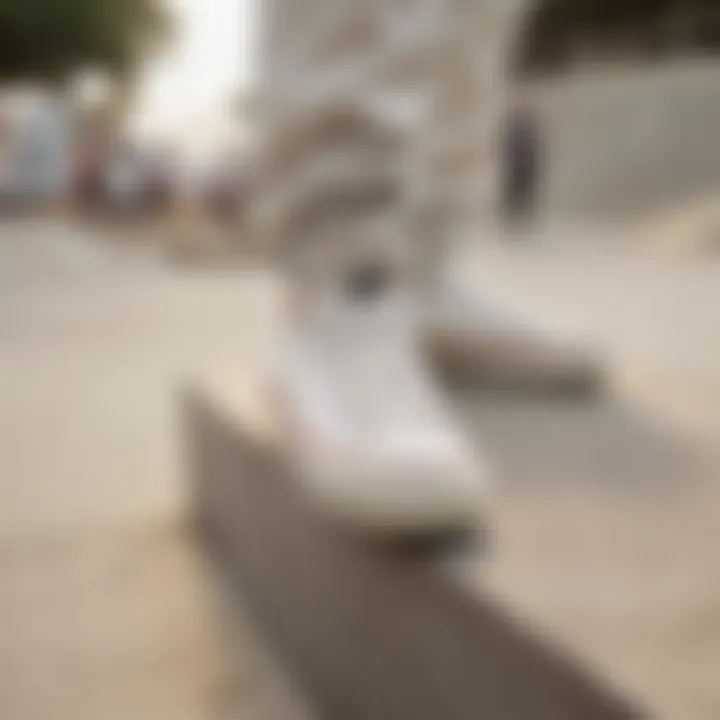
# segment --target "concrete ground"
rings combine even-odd
[[[249,628],[241,629],[240,652],[229,663],[201,566],[183,531],[182,454],[175,419],[177,391],[185,379],[207,367],[238,367],[264,358],[275,330],[274,289],[268,279],[250,270],[171,270],[147,253],[104,242],[98,233],[34,223],[0,225],[0,717],[16,720],[77,720],[289,717],[303,714],[290,690],[268,682]],[[651,427],[654,436],[689,448],[687,458],[662,486],[634,483],[637,464],[604,465],[600,459],[618,454],[614,441],[575,458],[564,483],[508,484],[497,497],[495,553],[481,577],[522,613],[653,708],[657,717],[709,720],[720,716],[720,590],[718,490],[712,457],[720,439],[720,370],[716,327],[720,327],[720,262],[667,256],[608,242],[493,245],[469,252],[470,262],[537,306],[571,311],[592,328],[607,351],[619,412],[598,437],[646,437],[635,429]],[[493,413],[485,445],[503,461],[528,446],[502,447],[497,421],[508,409]],[[571,481],[587,474],[582,460],[594,470],[591,484]],[[580,427],[571,415],[565,415],[558,427]],[[565,432],[547,435],[561,449]],[[538,435],[531,421],[526,437]]]
[[[479,267],[490,268],[494,278],[548,312],[569,313],[590,328],[607,354],[616,399],[593,420],[591,410],[571,409],[546,413],[540,421],[510,414],[521,441],[510,447],[508,420],[498,433],[499,412],[487,424],[486,442],[505,453],[502,458],[511,472],[524,471],[527,478],[541,477],[543,469],[550,468],[554,476],[537,489],[530,482],[502,493],[496,509],[496,550],[483,578],[536,624],[634,696],[642,699],[654,717],[710,720],[720,716],[720,695],[717,680],[720,663],[720,490],[717,457],[720,446],[720,373],[717,328],[720,321],[720,261],[701,256],[655,253],[652,248],[633,246],[633,238],[607,238],[605,243],[516,246],[510,250],[487,248],[477,253]],[[540,455],[537,437],[555,451],[551,463]]]
[[[268,326],[266,281],[220,274],[210,277],[166,270],[145,253],[103,243],[100,235],[65,227],[16,223],[0,227],[0,717],[16,720],[142,718],[171,720],[228,717],[261,717],[258,697],[265,685],[254,681],[251,668],[230,666],[218,644],[201,569],[182,530],[181,452],[176,423],[176,393],[186,378],[207,364],[246,362],[262,347]]]

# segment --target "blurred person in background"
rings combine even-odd
[[[170,209],[175,191],[176,179],[176,160],[174,151],[170,147],[160,146],[149,150],[147,154],[146,171],[144,181],[144,212],[154,218],[166,216]]]
[[[102,211],[106,206],[106,180],[109,155],[108,140],[100,134],[92,134],[79,143],[76,150],[74,174],[74,199],[76,208],[82,215],[94,214]]]
[[[105,179],[107,198],[111,213],[116,217],[127,219],[136,216],[142,208],[145,190],[145,176],[142,159],[140,152],[131,142],[121,138],[112,152],[107,166]]]
[[[502,168],[502,200],[504,217],[512,227],[525,227],[533,221],[536,212],[539,187],[542,180],[544,147],[540,124],[534,109],[526,97],[518,97],[513,102],[505,120],[501,144]]]
[[[5,213],[10,209],[12,198],[12,177],[11,154],[11,124],[8,115],[0,108],[0,213]]]
[[[239,209],[239,203],[243,182],[243,165],[236,152],[224,153],[214,162],[209,171],[206,188],[206,204],[213,219],[220,225],[225,227],[233,225],[236,221]]]
[[[251,161],[246,157],[239,165],[238,175],[236,181],[236,201],[237,205],[235,215],[235,220],[239,230],[245,227],[247,220],[248,209],[253,197],[255,176]]]

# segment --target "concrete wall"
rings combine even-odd
[[[711,193],[720,188],[720,61],[682,61],[651,68],[627,68],[604,72],[583,71],[568,78],[536,84],[538,105],[548,141],[549,174],[544,193],[544,206],[547,211],[563,214],[620,217],[653,213],[667,204],[681,203],[695,196]]]

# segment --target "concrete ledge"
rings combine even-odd
[[[509,617],[497,603],[477,591],[471,575],[478,563],[472,548],[427,547],[414,550],[380,547],[343,534],[318,520],[295,491],[291,467],[283,460],[282,440],[256,385],[219,382],[209,382],[187,392],[182,406],[189,453],[189,474],[201,540],[252,610],[273,648],[323,717],[346,720],[478,720],[616,720],[642,717],[629,704]]]

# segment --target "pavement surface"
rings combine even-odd
[[[205,365],[249,361],[267,334],[268,283],[251,276],[170,271],[141,248],[110,244],[96,231],[28,222],[0,225],[0,717],[16,720],[135,718],[178,720],[186,718],[263,717],[268,682],[255,682],[243,655],[230,663],[217,639],[226,632],[214,625],[213,596],[183,529],[182,455],[176,419],[177,392],[186,380]]]
[[[178,389],[197,372],[264,361],[276,329],[276,289],[268,277],[251,269],[173,269],[139,246],[107,241],[100,231],[30,222],[0,224],[0,717],[12,720],[74,720],[299,717],[306,711],[291,689],[270,680],[250,627],[240,629],[239,651],[229,659],[204,570],[183,529],[182,447],[176,421]],[[591,328],[607,352],[615,400],[605,410],[513,408],[466,397],[464,412],[506,474],[526,479],[542,464],[548,483],[508,482],[497,493],[495,552],[478,577],[532,620],[649,706],[658,718],[714,720],[720,716],[717,670],[720,666],[720,493],[714,455],[720,444],[720,372],[717,329],[720,325],[720,262],[708,258],[672,257],[594,237],[593,242],[489,245],[469,250],[468,261],[537,307],[568,312]]]
[[[703,254],[669,255],[625,236],[587,243],[576,241],[499,248],[488,246],[475,252],[478,268],[541,311],[568,316],[591,329],[607,359],[612,389],[609,399],[593,406],[515,407],[510,403],[480,407],[480,400],[464,400],[502,472],[524,482],[506,485],[494,506],[495,551],[479,579],[508,600],[508,605],[648,707],[651,718],[711,720],[720,716],[720,693],[717,682],[720,665],[720,504],[718,452],[720,448],[720,367],[717,362],[720,313],[720,262]]]

